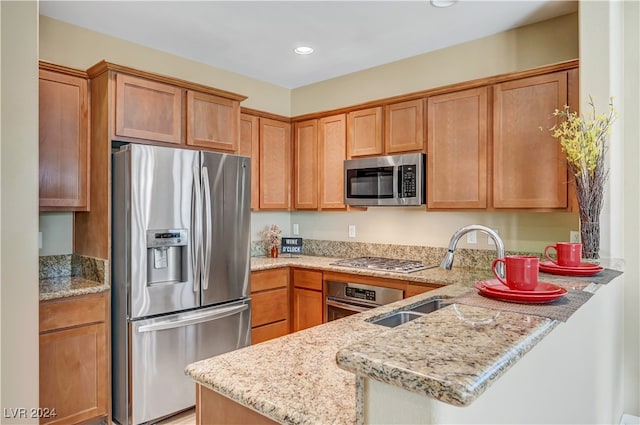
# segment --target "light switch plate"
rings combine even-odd
[[[295,235],[299,235],[299,224],[295,223],[293,225],[293,234]]]
[[[577,231],[570,231],[570,236],[569,240],[570,242],[579,243],[580,241],[580,233]]]
[[[356,236],[356,227],[354,224],[350,224],[348,227],[348,236],[351,238],[355,238]]]

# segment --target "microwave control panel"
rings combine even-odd
[[[416,197],[417,174],[416,165],[399,165],[398,168],[398,182],[399,186],[398,191],[398,196],[402,198],[409,197]]]

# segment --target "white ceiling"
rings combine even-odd
[[[436,8],[427,1],[139,1],[58,1],[42,0],[40,4],[40,14],[233,72],[288,88],[295,88],[479,38],[531,23],[577,11],[577,1],[543,0],[514,0],[506,1],[462,0],[448,8]],[[311,56],[300,56],[293,53],[293,48],[306,44],[316,50]]]

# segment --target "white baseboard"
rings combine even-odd
[[[640,425],[640,417],[627,414],[623,414],[622,419],[621,417],[620,425]]]

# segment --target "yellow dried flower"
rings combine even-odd
[[[613,97],[609,103],[609,113],[596,115],[593,98],[589,95],[589,104],[591,108],[590,116],[586,118],[571,111],[568,105],[564,106],[562,110],[555,110],[553,115],[564,119],[559,125],[555,125],[550,129],[553,137],[559,140],[562,150],[567,155],[567,160],[575,171],[576,175],[583,173],[593,175],[606,148],[606,143],[610,130],[611,125],[617,117],[617,113],[613,105]]]

